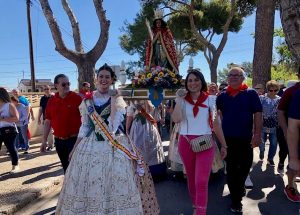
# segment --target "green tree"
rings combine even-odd
[[[123,50],[130,54],[138,53],[142,61],[144,60],[145,52],[145,42],[147,35],[144,21],[147,16],[150,21],[153,17],[153,9],[157,7],[162,7],[170,11],[167,22],[174,36],[177,51],[180,61],[187,55],[194,55],[200,51],[203,51],[206,59],[210,67],[211,73],[212,81],[217,82],[217,68],[220,55],[227,41],[228,31],[237,32],[241,29],[244,17],[252,13],[255,5],[255,0],[230,0],[197,1],[149,1],[141,1],[143,6],[142,12],[138,14],[133,24],[125,23],[124,31],[125,33],[120,38],[120,43]],[[222,37],[218,45],[214,45],[212,41],[214,36],[218,35]]]
[[[285,35],[282,28],[279,28],[274,30],[274,36],[277,40],[277,45],[276,43],[275,50],[277,55],[279,59],[278,58],[278,63],[282,63],[286,65],[291,65],[289,66],[295,67],[296,63],[296,59],[294,57],[292,53],[289,49],[287,44],[285,40]]]

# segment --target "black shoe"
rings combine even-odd
[[[259,158],[262,162],[264,158],[264,152],[260,152],[259,157]]]
[[[283,163],[279,163],[278,165],[277,172],[280,174],[284,174],[284,164]]]
[[[23,153],[24,154],[28,154],[29,153],[29,149],[25,149]]]
[[[273,160],[268,160],[268,165],[272,166],[273,168],[275,165],[275,164]]]
[[[243,212],[242,205],[243,204],[238,204],[240,205],[235,206],[237,205],[232,205],[230,209],[231,212],[236,213],[242,213]]]

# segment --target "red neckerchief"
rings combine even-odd
[[[190,94],[191,93],[187,93],[186,97],[185,95],[185,100],[192,105],[194,105],[193,110],[194,117],[196,117],[199,111],[199,106],[204,108],[208,108],[206,107],[208,106],[202,103],[208,98],[208,94],[205,92],[201,92],[198,98],[196,104],[193,100]]]
[[[233,96],[233,97],[237,95],[238,93],[246,90],[247,88],[248,90],[248,86],[246,84],[242,84],[236,89],[234,89],[230,86],[229,85],[226,89],[226,92],[230,95],[228,96]]]

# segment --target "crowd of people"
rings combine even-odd
[[[231,201],[230,210],[235,213],[243,212],[242,199],[245,195],[253,160],[253,149],[259,146],[259,158],[262,162],[265,157],[265,142],[269,139],[269,149],[267,155],[267,165],[275,166],[274,157],[279,145],[279,162],[277,166],[278,173],[284,174],[284,162],[289,155],[289,164],[287,168],[288,183],[283,191],[289,200],[300,203],[300,198],[294,179],[299,176],[300,164],[299,160],[300,96],[300,82],[295,82],[294,86],[284,89],[274,80],[268,81],[265,86],[259,85],[253,89],[244,84],[245,74],[241,67],[233,67],[229,70],[227,82],[222,82],[219,87],[214,83],[208,84],[200,71],[194,69],[189,72],[185,80],[185,88],[177,91],[175,101],[166,103],[156,110],[160,115],[155,118],[155,107],[148,101],[124,101],[117,91],[110,89],[116,79],[114,71],[106,64],[97,70],[96,91],[90,91],[90,83],[84,82],[79,93],[71,91],[69,79],[65,74],[55,76],[54,83],[57,92],[53,94],[49,86],[44,86],[44,95],[40,101],[40,107],[37,120],[44,127],[43,140],[40,148],[40,152],[51,151],[55,148],[65,173],[64,181],[57,207],[56,214],[159,214],[160,210],[155,193],[153,180],[158,176],[165,176],[167,167],[158,122],[162,125],[168,120],[168,128],[174,127],[170,135],[170,151],[171,169],[185,171],[189,193],[193,206],[193,214],[198,215],[206,214],[208,199],[208,183],[212,170],[221,162],[226,161],[226,175]],[[28,133],[29,120],[35,120],[28,101],[15,90],[10,95],[4,88],[0,88],[0,143],[4,142],[12,161],[12,173],[20,171],[18,155],[19,149],[27,153],[30,147]],[[300,68],[297,74],[300,80]]]

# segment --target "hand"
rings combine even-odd
[[[221,158],[224,160],[226,158],[227,154],[227,148],[223,147],[222,146],[220,150]]]
[[[41,146],[40,147],[40,152],[46,152],[46,146],[47,146],[46,142],[42,142]]]
[[[260,145],[261,143],[261,134],[254,134],[252,137],[251,144],[252,148],[254,148]]]
[[[184,89],[178,89],[176,93],[176,97],[182,98],[186,96],[185,95],[187,94],[187,91]]]

